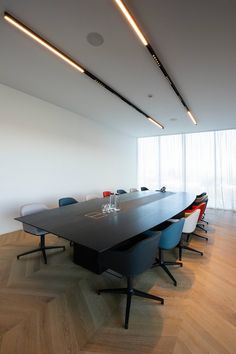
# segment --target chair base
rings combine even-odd
[[[42,252],[44,260],[44,263],[47,264],[47,256],[45,251],[49,249],[63,249],[63,251],[65,250],[65,246],[45,246],[45,235],[40,235],[40,246],[37,248],[33,250],[25,252],[21,254],[17,255],[17,259],[18,259],[23,256],[37,252]]]
[[[208,226],[209,222],[203,219],[201,219],[201,222],[203,222],[207,224]]]
[[[161,263],[159,259],[156,259],[156,261],[153,265],[152,268],[160,266],[167,274],[171,279],[173,282],[174,286],[177,286],[177,282],[173,275],[172,274],[169,270],[167,266],[168,265],[177,265],[181,267],[183,266],[183,263],[181,262],[162,261]]]
[[[200,254],[202,256],[203,256],[203,252],[200,251],[186,245],[180,245],[179,248],[179,259],[181,262],[182,258],[182,249],[184,249]]]
[[[124,294],[127,295],[126,311],[125,318],[125,323],[124,328],[128,330],[129,317],[131,304],[132,296],[136,296],[154,300],[159,301],[163,304],[164,304],[164,299],[160,297],[144,292],[143,292],[132,287],[132,280],[131,278],[127,278],[127,287],[125,288],[116,288],[104,289],[100,289],[96,292],[100,295],[102,293]]]
[[[207,241],[208,241],[208,237],[207,237],[194,233],[191,234],[193,235],[206,240]]]
[[[198,228],[205,232],[206,234],[207,232],[207,231],[204,227],[204,225],[197,224],[197,228]]]

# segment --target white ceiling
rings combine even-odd
[[[145,48],[132,31],[113,0],[2,0],[0,4],[0,82],[94,120],[130,135],[137,136],[144,136],[236,128],[236,0],[127,0],[126,2],[153,48],[156,52],[198,121],[198,125],[194,126],[167,81],[157,67]],[[136,105],[165,126],[163,131],[151,123],[141,115],[123,102],[87,77],[81,74],[32,41],[7,23],[3,18],[3,11],[7,11],[69,55]],[[85,37],[91,32],[99,32],[104,38],[104,44],[99,47],[90,46]],[[147,98],[150,93],[153,97]]]

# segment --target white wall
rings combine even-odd
[[[57,200],[62,196],[71,196],[81,199],[87,193],[108,190],[115,190],[119,187],[127,189],[136,186],[136,139],[113,131],[99,124],[53,105],[0,84],[0,218],[0,234],[12,231],[21,228],[20,224],[12,219],[19,215],[19,208],[22,204],[40,201],[51,207],[57,206]]]

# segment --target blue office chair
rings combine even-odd
[[[74,204],[78,203],[79,202],[75,199],[71,197],[66,197],[59,199],[59,207],[62,207],[67,205]]]
[[[59,207],[61,207],[69,205],[78,203],[78,201],[72,197],[63,197],[65,198],[60,198],[59,201]],[[73,246],[73,241],[70,241],[70,246]]]
[[[45,243],[45,235],[48,233],[42,229],[26,224],[23,223],[23,230],[28,233],[35,236],[39,236],[40,238],[40,242],[39,247],[30,251],[25,252],[21,254],[17,255],[17,259],[18,259],[23,256],[33,253],[41,251],[44,259],[45,264],[47,264],[47,259],[46,250],[51,249],[61,249],[65,250],[65,246],[46,246]],[[20,212],[21,216],[24,216],[32,214],[43,211],[48,210],[48,208],[46,205],[39,203],[31,203],[33,204],[29,204],[22,206]]]
[[[127,192],[125,190],[121,189],[117,189],[117,193],[118,195],[122,194],[126,194]]]
[[[156,258],[155,262],[152,267],[160,266],[168,275],[172,280],[175,286],[177,286],[177,282],[167,267],[169,265],[178,265],[182,267],[182,262],[165,261],[163,255],[163,251],[173,249],[177,246],[178,246],[181,240],[182,231],[184,226],[185,218],[183,218],[178,221],[172,224],[163,230],[161,232],[161,236],[159,244],[159,258]],[[158,231],[149,230],[144,233],[145,235],[150,236],[151,236],[157,232]]]
[[[138,240],[129,247],[125,246],[114,250],[111,250],[105,253],[102,259],[102,262],[106,268],[111,269],[125,276],[127,280],[127,288],[103,289],[98,290],[98,294],[102,293],[127,294],[127,299],[125,321],[125,328],[128,329],[129,318],[131,301],[133,295],[159,301],[164,305],[164,299],[138,290],[134,289],[132,283],[133,277],[145,271],[150,268],[155,260],[157,250],[160,238],[160,232],[156,232],[151,235],[151,237],[147,237],[142,234],[138,236]]]

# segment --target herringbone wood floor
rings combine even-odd
[[[96,295],[96,288],[119,286],[121,281],[107,274],[98,276],[72,263],[71,258],[72,250],[64,240],[53,236],[48,236],[47,244],[65,244],[67,248],[66,252],[52,251],[48,259],[48,265],[44,265],[41,257],[36,254],[16,260],[17,254],[37,246],[38,238],[24,234],[22,231],[0,236],[0,354],[7,354],[81,354],[168,353],[180,354],[199,353],[236,353],[236,271],[235,267],[236,255],[236,213],[217,211],[209,210],[207,217],[210,222],[208,235],[210,240],[207,244],[204,240],[194,239],[190,243],[195,247],[204,251],[204,257],[185,251],[183,259],[185,267],[172,270],[178,282],[176,289],[161,269],[152,269],[136,279],[136,287],[165,298],[165,306],[149,300],[134,298],[132,304],[129,331],[122,328],[124,316],[125,302],[124,297],[107,294]]]

